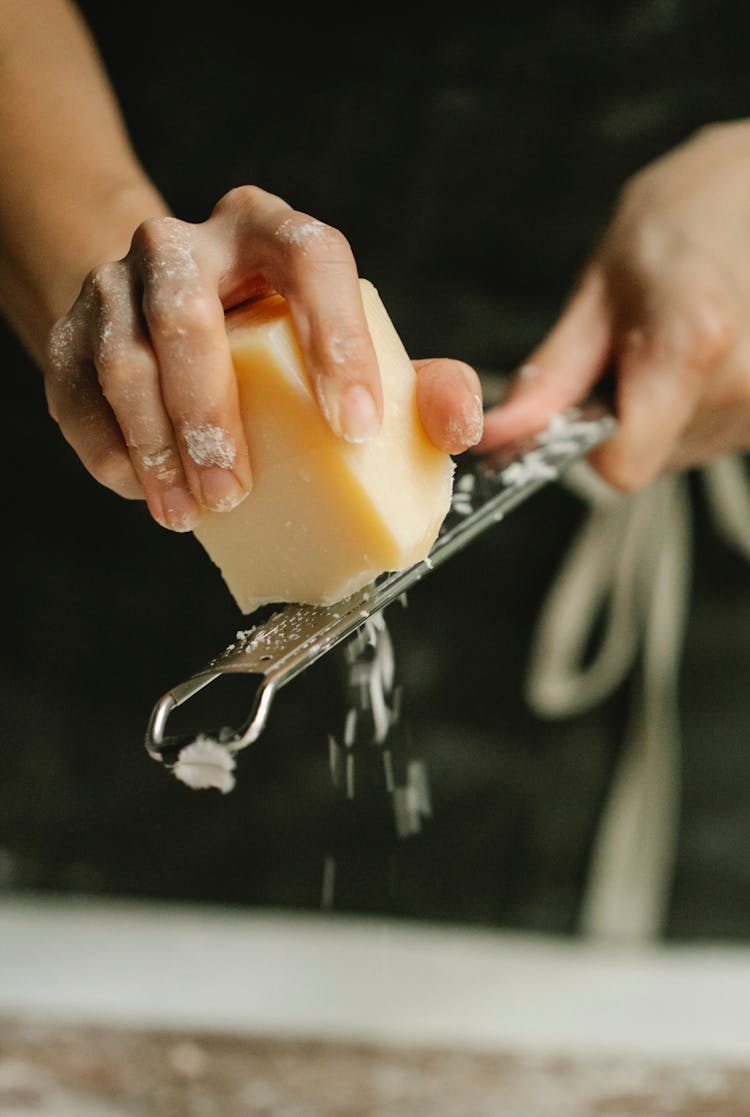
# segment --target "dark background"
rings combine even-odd
[[[39,376],[7,329],[0,336],[6,393],[2,446],[6,506],[0,791],[0,879],[6,888],[102,893],[314,908],[320,905],[323,858],[337,859],[336,908],[540,930],[573,931],[593,828],[621,738],[628,687],[583,719],[541,724],[522,705],[521,682],[533,617],[582,512],[577,499],[555,486],[414,590],[407,611],[389,610],[409,713],[411,754],[426,759],[436,811],[422,835],[398,842],[381,782],[363,759],[359,792],[350,804],[330,784],[326,739],[343,701],[341,659],[334,654],[281,693],[266,734],[240,761],[238,788],[229,796],[189,792],[148,759],[141,743],[154,699],[218,652],[245,623],[197,542],[159,529],[140,506],[119,500],[90,480],[47,416]],[[713,0],[499,5],[491,17],[463,20],[458,13],[351,19],[351,7],[302,15],[218,1],[198,8],[139,2],[122,5],[84,3],[143,162],[179,216],[201,221],[224,190],[252,181],[346,232],[363,274],[376,284],[411,354],[459,356],[490,372],[511,370],[542,335],[608,216],[626,176],[706,123],[750,114],[747,5]],[[713,536],[696,489],[696,571],[682,682],[684,769],[682,835],[668,928],[670,938],[750,938],[750,705],[750,596],[747,569]]]

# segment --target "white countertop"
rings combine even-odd
[[[668,946],[643,949],[591,946],[578,941],[378,919],[175,904],[13,896],[0,900],[0,1016],[18,1016],[152,1028],[199,1029],[224,1033],[305,1037],[496,1050],[747,1059],[750,1055],[750,946]]]

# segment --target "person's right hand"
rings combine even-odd
[[[323,414],[337,436],[355,443],[376,435],[382,418],[382,396],[377,362],[364,315],[354,257],[344,234],[259,188],[244,185],[223,196],[206,222],[194,225],[166,215],[146,220],[135,232],[128,255],[90,271],[73,306],[51,329],[45,375],[49,411],[92,476],[126,498],[145,498],[152,515],[162,525],[180,532],[193,529],[204,509],[227,510],[243,499],[253,482],[224,322],[224,310],[274,291],[286,297],[306,368]],[[417,400],[423,425],[432,441],[447,453],[459,453],[478,441],[482,431],[481,390],[476,372],[462,362],[440,359],[415,362],[418,376]]]

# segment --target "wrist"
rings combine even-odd
[[[8,246],[9,250],[0,266],[0,302],[11,324],[38,365],[42,366],[50,327],[75,301],[84,278],[94,266],[126,255],[135,228],[147,218],[166,214],[170,210],[153,185],[140,170],[118,176],[106,175],[99,180],[89,178],[84,190],[70,198],[52,184],[26,213],[24,222],[16,225]]]
[[[102,182],[89,188],[85,199],[78,199],[68,208],[67,219],[57,233],[57,268],[42,277],[45,333],[61,315],[67,312],[79,294],[82,282],[91,269],[108,261],[120,259],[128,252],[135,229],[146,219],[167,214],[170,210],[151,182],[140,174]]]

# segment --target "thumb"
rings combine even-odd
[[[554,326],[518,372],[509,399],[486,413],[483,436],[476,449],[485,452],[526,437],[544,428],[553,414],[581,401],[604,372],[610,356],[612,337],[611,315],[605,277],[599,265],[593,263],[585,271],[578,286]]]

